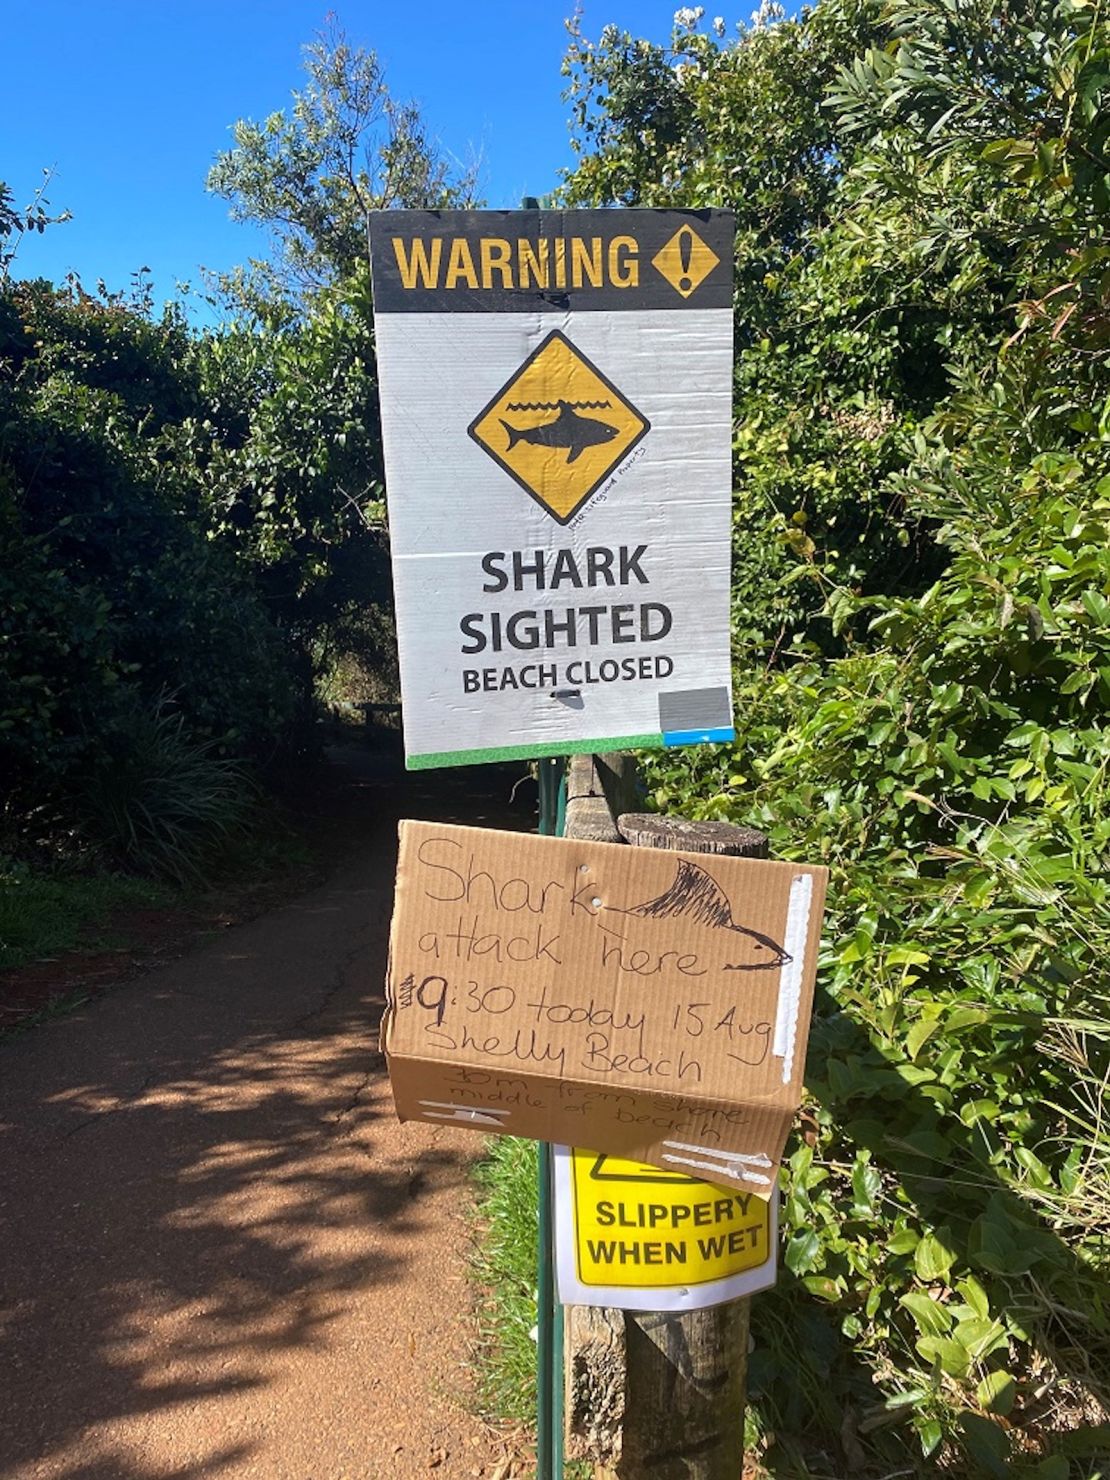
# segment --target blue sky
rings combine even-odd
[[[153,270],[157,301],[171,295],[178,280],[200,287],[200,266],[222,270],[264,249],[262,235],[227,220],[227,204],[205,193],[204,180],[212,157],[230,144],[229,126],[239,117],[261,117],[288,104],[290,92],[302,83],[301,51],[332,11],[351,41],[378,52],[394,96],[417,99],[444,149],[464,159],[480,155],[482,192],[491,206],[516,206],[524,194],[542,194],[557,183],[559,168],[570,163],[560,62],[567,42],[564,20],[574,0],[494,0],[482,7],[437,0],[345,0],[342,4],[299,0],[11,0],[5,8],[5,97],[0,120],[0,172],[22,206],[52,166],[51,207],[72,210],[74,220],[21,243],[16,275],[59,279],[74,269],[90,287],[99,278],[119,290],[142,265]],[[669,38],[676,0],[583,0],[583,30],[593,39],[608,21],[658,41]]]

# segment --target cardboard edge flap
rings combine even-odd
[[[388,1069],[394,1025],[396,1003],[395,999],[393,965],[393,938],[397,922],[398,908],[395,900],[395,909],[391,925],[388,943],[384,985],[385,989],[385,1006],[379,1023],[378,1036],[379,1050],[386,1056]]]
[[[379,1050],[386,1058],[388,1067],[391,1057],[391,1041],[394,1025],[394,1013],[392,1004],[388,1002],[380,1020],[378,1032]]]

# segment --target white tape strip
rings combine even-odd
[[[772,1161],[763,1153],[749,1154],[721,1151],[692,1144],[666,1141],[664,1145],[678,1151],[696,1152],[696,1157],[678,1156],[663,1152],[664,1161],[764,1186],[770,1186],[770,1178],[749,1169],[753,1166],[772,1167]]]
[[[792,882],[783,945],[788,957],[781,970],[774,1036],[774,1055],[783,1059],[782,1083],[789,1083],[793,1075],[797,1028],[813,889],[812,875],[797,875]]]
[[[481,1124],[501,1127],[511,1114],[510,1110],[487,1107],[478,1109],[454,1105],[449,1102],[438,1102],[423,1100],[418,1102],[424,1109],[423,1118],[457,1122],[469,1124]]]

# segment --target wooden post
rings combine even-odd
[[[744,1430],[750,1301],[746,1299],[687,1314],[634,1312],[573,1307],[568,1310],[566,1374],[568,1453],[594,1462],[596,1480],[740,1480],[744,1459]],[[615,817],[616,836],[633,845],[732,856],[767,857],[767,837],[756,830],[717,822],[698,823],[646,814],[624,813]],[[601,786],[595,757],[593,772],[572,769],[567,836],[578,836],[573,802],[576,795],[583,801],[581,821],[595,838],[606,830],[606,806],[617,800],[613,789]]]

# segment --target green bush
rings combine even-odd
[[[181,329],[172,319],[163,334],[134,314],[53,293],[37,284],[8,289],[5,305],[19,310],[23,330],[41,347],[32,357],[11,354],[0,377],[0,535],[4,588],[0,728],[14,781],[34,795],[64,793],[74,775],[96,756],[97,735],[113,729],[121,715],[171,689],[191,733],[254,759],[264,759],[280,744],[293,707],[282,638],[231,556],[212,540],[202,513],[177,497],[177,472],[161,458],[157,418],[180,409],[162,382],[180,373],[173,366]],[[129,401],[102,368],[107,337],[131,346],[125,361]],[[107,319],[111,328],[95,334],[83,326]],[[145,354],[146,375],[134,370]]]
[[[983,494],[945,525],[952,567],[921,600],[872,604],[872,632],[884,645],[823,664],[805,659],[774,675],[742,676],[737,695],[740,736],[733,751],[704,753],[690,764],[646,756],[657,806],[696,816],[725,817],[767,828],[775,854],[830,865],[831,901],[807,1074],[813,1134],[791,1157],[784,1213],[788,1278],[767,1318],[781,1345],[756,1362],[754,1378],[787,1435],[854,1404],[869,1426],[912,1422],[927,1454],[954,1430],[953,1399],[997,1413],[1004,1394],[1011,1423],[1036,1422],[1036,1393],[1050,1374],[1065,1401],[1070,1382],[1110,1398],[1110,1308],[1105,1299],[1110,1233],[1106,1136],[1110,931],[1106,778],[1110,762],[1102,673],[1110,677],[1110,627],[1102,607],[1110,587],[1110,501],[1068,481],[1075,461],[1041,459],[1009,524]],[[869,1391],[868,1374],[878,1378],[888,1397]]]
[[[657,807],[764,826],[778,856],[828,863],[833,877],[807,1071],[808,1115],[784,1177],[784,1279],[756,1303],[752,1385],[775,1474],[951,1468],[994,1476],[1096,1474],[1110,1450],[1110,1343],[1107,1103],[1110,977],[1110,736],[1110,340],[1106,303],[1110,201],[1110,33],[1099,9],[1077,0],[1043,0],[1016,10],[998,0],[912,0],[889,6],[829,1],[775,25],[772,6],[731,47],[682,25],[669,55],[613,32],[572,54],[585,157],[569,188],[575,198],[737,205],[736,629],[742,640],[734,748],[643,757]],[[644,116],[633,82],[652,77],[667,107]],[[817,77],[826,103],[800,124],[797,109]]]
[[[135,709],[118,728],[98,733],[95,757],[78,785],[79,806],[88,831],[117,864],[138,872],[164,876],[183,884],[200,879],[203,859],[242,822],[255,789],[243,764],[214,754],[214,741],[200,742],[188,738],[184,717],[164,695],[151,710]]]
[[[0,750],[10,813],[56,831],[77,826],[116,857],[134,857],[135,818],[118,800],[166,767],[152,760],[151,724],[168,744],[160,696],[172,693],[176,744],[212,768],[237,759],[264,773],[314,745],[316,672],[357,637],[363,664],[374,667],[374,633],[389,632],[389,579],[381,508],[365,282],[356,281],[321,297],[303,323],[281,329],[234,327],[216,335],[194,335],[174,308],[155,320],[146,305],[41,283],[8,284],[0,290]]]
[[[882,31],[877,5],[840,0],[781,23],[746,28],[738,45],[724,45],[690,25],[679,25],[669,49],[607,27],[596,45],[575,34],[566,64],[579,161],[562,192],[571,205],[729,206],[736,215],[734,530],[733,626],[749,660],[772,663],[799,641],[839,649],[823,610],[828,582],[865,592],[922,591],[938,573],[944,558],[927,525],[886,482],[901,463],[900,442],[946,393],[946,341],[973,336],[997,309],[998,298],[987,294],[966,303],[960,324],[938,312],[909,270],[873,270],[862,253],[833,252],[842,177],[856,149],[821,103],[839,70]]]

